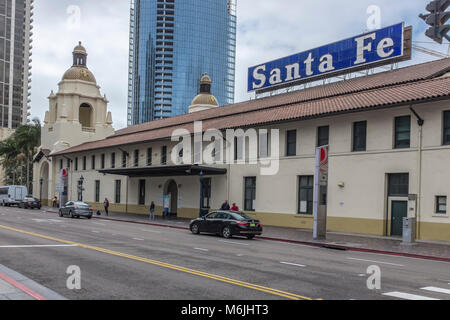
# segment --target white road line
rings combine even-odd
[[[93,224],[104,226],[106,224],[95,222],[90,222]]]
[[[133,238],[133,240],[141,241],[145,241],[145,239],[137,238]]]
[[[438,299],[432,298],[424,296],[417,295],[405,293],[403,292],[390,292],[388,293],[383,293],[383,295],[388,296],[404,299],[409,300],[440,300]]]
[[[0,248],[33,248],[50,247],[75,247],[79,245],[8,245],[6,246],[0,246]]]
[[[448,289],[441,288],[435,287],[425,287],[420,289],[425,290],[439,293],[450,294],[450,290]]]
[[[198,248],[194,248],[195,250],[206,251],[204,252],[210,251],[208,249]]]
[[[99,234],[100,232],[101,231],[97,231],[93,230],[91,232]]]
[[[222,240],[217,240],[220,242],[234,244],[248,246],[249,244],[235,242]]]
[[[403,267],[404,265],[397,264],[385,262],[371,260],[359,259],[355,258],[347,257],[347,259],[352,260],[367,262],[382,264],[397,266]]]
[[[304,265],[298,264],[286,262],[279,262],[282,264],[295,266],[302,267],[307,267]]]
[[[160,231],[156,231],[150,230],[141,229],[141,231],[155,233],[162,233]]]

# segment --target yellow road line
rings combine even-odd
[[[111,250],[88,245],[67,240],[57,238],[32,232],[27,231],[6,226],[0,225],[0,228],[7,230],[29,235],[62,243],[76,245],[83,248],[93,250],[99,252],[143,262],[154,265],[191,274],[239,286],[275,295],[294,300],[314,300],[311,298],[299,295],[275,289],[254,284],[221,276],[200,271],[150,259],[136,256]]]

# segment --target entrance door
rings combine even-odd
[[[144,180],[139,180],[139,205],[144,205],[145,203],[145,187],[146,181]]]
[[[407,217],[407,210],[408,202],[406,201],[392,201],[391,222],[391,236],[402,236],[403,234],[403,218]]]

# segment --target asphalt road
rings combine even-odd
[[[342,251],[257,239],[234,238],[227,240],[217,236],[194,235],[187,231],[113,221],[61,218],[56,215],[36,210],[0,207],[0,264],[16,271],[69,299],[203,300],[282,300],[329,299],[338,300],[421,299],[429,298],[450,300],[450,263],[394,256]],[[67,280],[70,275],[66,273],[69,266],[78,266],[81,271],[81,289],[67,289]],[[367,272],[369,266],[378,266],[381,271],[380,289],[368,289],[367,282],[370,276]]]

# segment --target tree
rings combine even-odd
[[[9,138],[1,142],[0,143],[0,154],[1,160],[0,162],[4,167],[6,175],[6,184],[16,184],[20,172],[20,184],[24,184],[24,180],[26,181],[26,185],[31,194],[32,185],[30,182],[33,176],[32,171],[32,159],[37,150],[40,145],[41,131],[41,122],[36,118],[31,121],[33,123],[20,126],[16,130]],[[23,172],[25,171],[26,178],[23,180]]]

